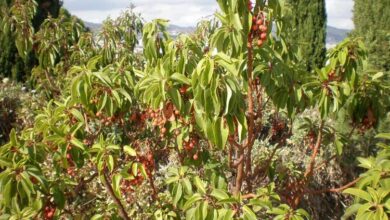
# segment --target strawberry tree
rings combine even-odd
[[[378,216],[385,216],[382,206],[386,206],[386,183],[380,180],[389,169],[380,161],[358,159],[363,165],[376,175],[373,180],[365,173],[357,180],[335,189],[312,190],[313,177],[320,166],[318,159],[323,151],[334,153],[330,160],[341,156],[356,128],[362,131],[375,127],[385,115],[389,105],[389,99],[374,96],[388,93],[389,88],[382,81],[386,74],[369,72],[364,66],[365,50],[359,40],[347,39],[329,52],[327,65],[309,74],[301,65],[296,45],[289,45],[286,40],[292,30],[285,16],[286,10],[282,0],[252,1],[217,0],[220,8],[214,20],[201,22],[193,35],[180,35],[175,39],[167,33],[168,21],[160,19],[144,24],[138,16],[128,11],[116,20],[107,20],[97,38],[82,32],[77,22],[49,18],[35,36],[41,40],[36,51],[40,58],[36,73],[51,73],[44,75],[55,95],[36,116],[34,126],[10,133],[10,142],[0,148],[0,186],[2,199],[0,206],[4,218],[57,219],[61,218],[124,219],[310,219],[309,213],[300,205],[307,195],[340,192],[362,180],[361,189],[350,189],[345,191],[368,202],[359,202],[348,210],[347,217],[358,208],[358,217],[372,215],[365,208],[375,200]],[[289,168],[276,160],[279,150],[304,145],[309,149],[302,157],[302,165]],[[333,121],[338,120],[341,112],[347,112],[353,128],[349,134],[335,128]],[[134,52],[142,28],[143,55]],[[18,48],[24,54],[28,46]],[[268,152],[260,158],[259,150]]]

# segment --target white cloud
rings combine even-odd
[[[349,29],[353,29],[354,25],[352,19],[353,13],[352,11],[354,4],[353,0],[327,0],[326,3],[328,18],[328,24],[335,27],[340,28]]]
[[[120,15],[120,12],[124,9],[116,9],[112,10],[106,10],[102,11],[98,10],[75,10],[71,11],[72,14],[77,16],[83,20],[86,21],[96,23],[100,23],[105,19],[108,17],[115,18]]]
[[[217,5],[213,3],[201,4],[197,4],[194,2],[186,1],[182,1],[179,3],[175,3],[171,4],[163,3],[139,4],[136,5],[135,11],[140,12],[146,20],[151,20],[157,18],[162,18],[170,20],[172,23],[183,26],[192,26],[194,25],[203,18],[207,16],[213,15],[217,9]],[[151,4],[154,7],[150,7]]]
[[[98,23],[102,22],[107,16],[116,17],[120,14],[120,12],[132,3],[136,6],[136,11],[142,13],[142,16],[147,20],[151,20],[157,18],[163,18],[171,20],[172,23],[183,26],[193,26],[202,18],[213,14],[218,8],[215,0],[135,0],[131,1],[127,0],[64,0],[64,6],[71,11],[70,12],[86,21]],[[349,29],[353,29],[352,14],[353,0],[326,0],[327,11],[328,15],[328,24],[335,27]]]

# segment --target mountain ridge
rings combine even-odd
[[[342,29],[327,25],[327,31],[326,44],[328,48],[334,46],[344,40],[352,30]],[[172,24],[168,27],[168,31],[173,35],[176,36],[180,33],[190,33],[194,31],[196,27],[188,26],[181,26],[173,24]],[[97,32],[101,27],[102,24],[98,23],[88,22],[84,21],[85,25],[93,32]]]

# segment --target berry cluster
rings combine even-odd
[[[192,154],[192,159],[194,160],[198,160],[199,156],[198,154],[199,152],[199,138],[195,136],[192,136],[188,141],[184,141],[183,143],[183,147],[186,151],[186,152],[190,157]]]
[[[71,154],[70,151],[72,149],[72,145],[68,144],[67,146],[67,150],[68,154],[67,152],[66,157],[68,163],[67,174],[72,177],[74,177],[76,175],[75,170],[75,164],[74,162]]]
[[[360,133],[363,134],[368,130],[374,127],[376,123],[377,120],[375,116],[374,112],[370,107],[367,111],[366,115],[364,117],[358,127]]]
[[[257,46],[260,47],[262,46],[267,39],[268,33],[268,21],[266,21],[265,17],[263,12],[260,12],[258,15],[253,17],[251,31],[251,39],[257,39]]]
[[[100,120],[100,123],[106,126],[110,126],[114,124],[115,123],[117,123],[123,126],[125,122],[123,119],[123,117],[115,116],[116,115],[109,117],[111,116],[104,116],[102,112],[100,112],[100,111],[96,113],[96,117]]]
[[[140,155],[139,160],[143,165],[145,169],[146,173],[149,177],[151,176],[153,171],[155,168],[155,163],[153,154],[150,152],[148,152],[146,156],[141,156]]]
[[[167,121],[173,121],[180,117],[180,111],[176,109],[174,105],[171,103],[167,103],[165,107],[162,109],[152,110],[154,109],[149,109],[147,112],[147,117],[151,119],[152,121],[152,126],[154,127],[158,127],[160,132],[160,138],[165,138],[166,134],[167,134],[168,130],[166,125]],[[181,131],[177,130],[176,129],[175,134],[175,135],[179,135]]]
[[[130,203],[131,201],[131,193],[134,192],[135,188],[143,183],[144,179],[144,175],[143,177],[140,170],[138,170],[136,175],[134,176],[132,169],[128,169],[128,173],[132,175],[133,175],[133,179],[129,180],[123,180],[121,184],[121,191],[123,195],[127,198],[126,201]],[[152,173],[155,168],[155,164],[153,155],[150,151],[146,156],[139,156],[137,159],[138,162],[142,163],[145,169],[147,176],[150,177],[152,176]]]
[[[273,136],[277,135],[281,132],[286,128],[286,125],[284,121],[280,120],[275,120],[272,125],[272,134]]]
[[[56,209],[54,205],[50,204],[49,204],[45,206],[44,211],[44,219],[47,220],[51,220],[55,217],[54,216]]]
[[[129,180],[123,180],[120,187],[122,194],[126,199],[126,200],[129,204],[131,201],[131,193],[133,193],[135,188],[141,184],[143,183],[144,179],[140,171],[139,170],[137,174],[133,179]],[[130,168],[128,171],[129,174],[132,174],[132,172]]]

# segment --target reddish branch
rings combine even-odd
[[[151,173],[149,176],[148,174],[149,182],[150,184],[153,192],[152,196],[155,201],[158,197],[158,193],[156,188],[154,184],[154,181],[153,176]]]
[[[318,155],[319,151],[322,141],[323,137],[323,133],[324,121],[321,121],[321,122],[318,133],[317,140],[312,153],[309,164],[306,169],[304,176],[304,179],[294,183],[291,185],[293,194],[292,195],[292,204],[290,204],[293,208],[297,207],[303,195],[304,191],[304,189],[306,186],[310,177],[313,175],[314,167],[317,155]]]
[[[237,161],[232,164],[232,167],[237,168],[235,167],[239,167],[237,166],[242,163],[244,159],[244,155],[241,155],[240,159],[239,157]]]
[[[242,185],[244,177],[244,162],[242,159],[239,164],[237,166],[237,173],[235,187],[234,191],[234,195],[239,195],[241,190]],[[244,153],[244,149],[242,148],[241,148],[237,150],[237,154],[238,156],[243,158]]]
[[[361,180],[361,177],[358,178],[347,184],[338,188],[324,189],[325,190],[309,191],[311,190],[306,191],[307,193],[314,194],[320,194],[329,192],[336,193],[340,192],[354,185],[359,181]]]
[[[111,185],[111,180],[110,182],[108,175],[107,176],[107,171],[106,169],[103,173],[103,177],[104,181],[103,182],[108,193],[113,200],[114,202],[117,206],[119,210],[119,216],[126,220],[130,220],[130,219],[123,205],[120,200],[115,194],[113,189]]]
[[[305,179],[306,179],[312,175],[315,163],[316,158],[319,152],[320,147],[322,142],[323,135],[323,131],[324,121],[321,121],[321,122],[318,134],[316,143],[313,150],[309,164],[304,175]]]
[[[255,194],[252,193],[244,195],[240,198],[245,199],[250,199],[255,198],[258,196]]]
[[[74,190],[77,195],[82,189],[85,185],[86,184],[87,184],[94,180],[98,175],[98,173],[95,173],[87,179],[81,179],[79,183],[75,188],[75,190]]]
[[[228,162],[230,167],[233,168],[233,146],[230,145],[229,149],[228,150]]]
[[[248,43],[247,47],[248,51],[247,69],[248,87],[248,92],[247,96],[248,102],[248,114],[249,118],[248,129],[248,136],[247,140],[246,147],[252,147],[253,143],[254,129],[254,110],[253,89],[253,39],[251,32],[248,36]]]
[[[254,138],[253,139],[254,133],[254,111],[253,88],[253,75],[252,77],[253,69],[253,40],[252,33],[248,33],[247,48],[248,52],[247,63],[247,67],[248,89],[247,97],[248,107],[248,135],[247,140],[244,146],[237,149],[237,158],[245,157],[245,148],[248,148],[248,152],[251,152]],[[237,165],[237,172],[234,194],[237,195],[240,193],[245,175],[244,166],[251,162],[251,153],[248,153],[244,159]],[[247,164],[245,162],[246,159]]]

